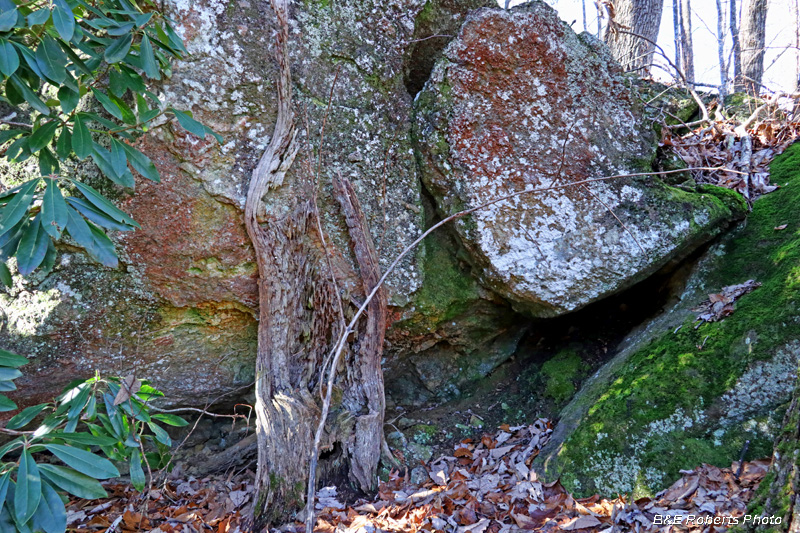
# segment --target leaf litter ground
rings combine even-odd
[[[550,532],[571,531],[592,532],[665,531],[662,526],[653,525],[657,517],[681,517],[686,524],[688,517],[742,517],[758,484],[767,472],[769,461],[765,460],[743,463],[740,473],[738,462],[724,469],[706,465],[682,473],[682,477],[669,488],[653,497],[631,500],[623,496],[609,499],[598,497],[575,499],[557,482],[544,483],[530,467],[552,432],[550,421],[540,418],[532,426],[502,426],[493,434],[484,434],[480,440],[465,439],[455,446],[451,455],[442,456],[424,465],[429,478],[421,483],[412,483],[409,476],[395,471],[381,484],[377,496],[347,505],[338,499],[336,487],[326,487],[318,491],[316,532],[325,533],[346,532],[351,533],[398,532],[501,533],[523,530]],[[124,484],[111,484],[106,487],[112,497],[102,501],[73,500],[69,507],[70,532],[93,533],[100,531],[190,533],[194,532],[235,533],[246,531],[243,524],[254,496],[253,471],[233,475],[173,482],[140,495]],[[681,526],[681,532],[724,531],[726,526],[709,527],[696,520],[698,526]],[[305,526],[298,522],[285,525],[279,529],[285,533],[301,533]]]

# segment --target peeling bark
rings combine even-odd
[[[381,358],[386,328],[387,302],[385,291],[381,288],[368,305],[366,324],[358,344],[359,361],[357,367],[351,370],[360,374],[356,376],[367,412],[356,417],[355,436],[347,445],[351,463],[350,474],[351,480],[357,483],[363,491],[377,490],[376,474],[384,437],[383,432],[383,423],[385,407],[384,384],[381,366]],[[381,276],[375,247],[366,224],[366,218],[351,183],[345,177],[334,181],[338,199],[345,216],[362,280],[364,295],[369,294],[379,283]]]
[[[324,360],[342,330],[336,285],[328,267],[314,203],[315,180],[306,172],[293,172],[291,178],[286,177],[298,151],[288,46],[290,0],[271,0],[278,27],[276,42],[278,113],[271,140],[251,177],[245,207],[245,224],[256,253],[259,278],[259,319],[256,370],[256,403],[258,450],[257,494],[252,527],[256,532],[293,515],[303,507],[309,461],[316,463],[315,431],[324,413],[321,404]],[[318,447],[329,454],[319,467],[323,481],[346,473],[357,486],[366,492],[375,488],[383,435],[384,396],[381,360],[387,300],[382,294],[371,302],[366,323],[357,331],[358,339],[345,356],[344,369],[335,381],[336,399]],[[378,262],[358,200],[349,182],[342,183],[342,207],[354,245],[354,253],[363,278],[365,295],[376,285],[379,278]]]

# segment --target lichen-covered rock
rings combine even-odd
[[[175,64],[174,75],[160,87],[166,102],[187,110],[225,137],[222,145],[192,137],[175,124],[165,124],[143,140],[141,147],[160,169],[162,184],[138,183],[136,192],[109,190],[113,197],[142,224],[142,231],[117,236],[123,267],[114,271],[97,266],[69,247],[62,247],[57,265],[50,274],[16,282],[14,289],[0,293],[4,322],[0,344],[33,359],[18,392],[22,400],[49,396],[74,377],[91,375],[96,368],[105,373],[130,373],[154,380],[173,402],[200,403],[252,381],[256,336],[257,286],[255,260],[242,220],[244,196],[252,168],[268,142],[275,119],[274,14],[260,2],[204,0],[192,3],[179,0],[167,3],[192,56]],[[330,192],[330,178],[338,172],[350,178],[358,190],[384,266],[420,232],[419,186],[410,141],[410,98],[404,86],[404,55],[424,0],[397,1],[391,9],[377,1],[327,5],[299,2],[293,14],[294,38],[291,44],[299,115],[311,129],[292,174],[310,179],[315,172],[323,117],[327,117],[320,176],[320,207],[333,244],[339,277],[348,293],[357,285],[346,232]],[[389,282],[394,301],[402,306],[421,283],[413,255]],[[293,192],[288,186],[269,200],[277,205]]]
[[[559,475],[563,483],[578,494],[633,492],[637,495],[656,493],[679,477],[678,470],[706,463],[725,466],[738,459],[746,441],[750,440],[746,460],[769,456],[783,417],[782,406],[790,399],[800,356],[800,239],[796,222],[800,197],[800,145],[794,145],[773,162],[771,179],[783,188],[756,201],[746,223],[711,247],[694,269],[677,303],[626,341],[619,353],[586,383],[560,415],[548,449],[543,450],[541,466],[552,479]],[[744,282],[752,278],[763,285],[736,301],[734,313],[719,322],[697,323],[694,308],[723,287]]]
[[[483,284],[511,302],[516,309],[544,317],[570,312],[638,282],[672,259],[684,255],[719,232],[736,213],[714,195],[677,190],[654,178],[629,178],[569,187],[570,182],[649,170],[655,153],[654,131],[643,118],[632,89],[603,46],[587,34],[578,37],[550,7],[538,1],[510,10],[482,9],[472,13],[447,49],[415,103],[415,124],[423,181],[434,197],[441,217],[478,206],[499,197],[529,189],[556,187],[550,191],[520,196],[495,203],[455,223],[456,231],[473,262],[481,269]]]
[[[32,358],[16,396],[22,404],[49,398],[71,379],[100,372],[148,377],[175,403],[198,403],[241,388],[253,380],[258,302],[255,258],[243,224],[242,211],[251,171],[268,143],[276,115],[274,47],[274,16],[267,2],[259,0],[169,0],[165,8],[177,22],[191,56],[174,64],[173,76],[157,87],[166,103],[188,111],[224,137],[223,143],[195,138],[174,123],[163,124],[140,141],[140,148],[156,163],[162,177],[160,185],[138,180],[136,192],[117,189],[92,172],[92,184],[101,188],[141,224],[142,230],[115,236],[123,265],[117,271],[96,266],[70,245],[63,245],[53,271],[27,280],[16,279],[14,289],[0,291],[0,346]],[[412,98],[406,86],[410,71],[424,78],[436,51],[422,44],[431,33],[453,34],[469,9],[490,0],[400,0],[385,2],[352,0],[347,2],[293,2],[290,50],[301,150],[283,186],[265,198],[271,209],[281,209],[316,181],[322,222],[345,304],[355,302],[362,288],[351,254],[348,233],[332,191],[331,179],[338,174],[354,183],[384,270],[419,234],[426,221],[411,135]],[[484,317],[510,313],[477,291],[445,296],[446,286],[420,291],[424,278],[442,279],[418,266],[425,250],[410,255],[387,281],[393,321],[399,324],[389,333],[388,361],[407,349],[435,365],[467,353],[475,356],[459,379],[479,377],[513,352],[517,330],[496,354],[485,348],[502,333],[502,327],[472,330],[471,308],[481,309]],[[5,186],[21,180],[29,169],[21,167],[2,174]],[[436,37],[439,51],[450,38]],[[404,364],[387,367],[403,373]]]

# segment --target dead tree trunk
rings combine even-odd
[[[270,525],[288,518],[302,508],[316,427],[320,421],[325,369],[332,346],[343,329],[338,290],[327,264],[314,193],[316,182],[308,172],[290,171],[298,151],[289,54],[289,0],[271,0],[278,30],[276,39],[278,114],[271,140],[251,177],[245,207],[245,224],[255,250],[259,277],[259,317],[256,368],[256,404],[258,447],[257,497],[254,508],[253,531],[263,531]],[[358,340],[346,353],[342,370],[334,386],[336,399],[319,448],[328,456],[319,465],[322,480],[346,475],[357,486],[366,491],[374,489],[383,435],[383,379],[380,365],[385,324],[385,297],[378,297],[368,311],[366,325],[356,332]],[[348,223],[366,293],[379,276],[377,263],[357,200],[350,193],[349,202],[341,205]]]
[[[641,75],[649,74],[655,48],[652,43],[631,34],[637,34],[645,37],[653,42],[657,41],[663,6],[663,0],[617,0],[609,11],[609,23],[606,29],[605,41],[609,46],[615,59],[627,70],[636,71]],[[624,29],[626,33],[615,31],[618,29]]]
[[[720,73],[720,80],[719,93],[720,99],[723,103],[727,95],[728,85],[728,66],[725,55],[725,12],[722,4],[722,0],[716,0],[717,16],[717,32],[718,54],[718,58]]]
[[[740,32],[741,46],[741,60],[742,64],[741,77],[738,89],[747,91],[751,95],[757,96],[760,92],[764,66],[766,17],[768,4],[768,0],[744,0],[742,15],[742,23]]]
[[[687,85],[693,88],[695,79],[694,66],[693,40],[692,37],[692,13],[690,0],[681,0],[680,13],[680,23],[681,45],[682,62]]]

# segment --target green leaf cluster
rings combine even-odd
[[[171,60],[182,58],[187,52],[170,19],[159,12],[153,0],[0,0],[0,100],[19,110],[11,116],[21,116],[20,121],[0,120],[0,154],[10,162],[38,161],[39,176],[10,190],[0,192],[0,281],[10,287],[12,277],[7,262],[15,256],[19,273],[26,277],[38,269],[49,270],[55,264],[56,244],[66,234],[100,264],[115,268],[119,261],[107,231],[128,231],[139,227],[136,222],[78,176],[64,175],[67,161],[90,159],[107,179],[124,189],[134,189],[134,172],[155,183],[161,179],[152,161],[135,147],[135,141],[158,124],[167,124],[161,117],[174,117],[182,128],[203,139],[208,134],[220,141],[220,137],[192,117],[190,113],[167,107],[147,86],[147,82],[171,76]]]
[[[171,439],[161,425],[184,426],[188,423],[178,416],[153,412],[149,402],[164,395],[144,380],[111,378],[106,380],[96,376],[88,380],[77,380],[67,386],[54,402],[27,407],[13,416],[2,431],[17,437],[0,448],[0,531],[24,533],[64,533],[66,529],[66,513],[62,497],[64,493],[87,499],[103,498],[108,495],[99,481],[120,476],[115,463],[128,463],[132,483],[138,491],[146,486],[145,465],[152,470],[164,468],[168,464]],[[0,350],[0,383],[10,383],[22,374],[16,369],[28,362],[26,358]],[[0,404],[4,411],[17,409],[15,404],[0,394]]]

